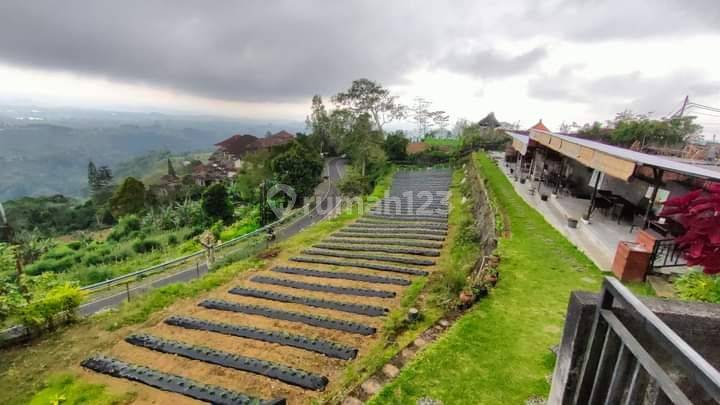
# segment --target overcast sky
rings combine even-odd
[[[384,83],[409,103],[416,95],[427,98],[456,118],[480,119],[491,110],[501,119],[530,126],[541,117],[554,130],[563,122],[605,120],[627,108],[661,117],[678,108],[686,93],[695,102],[720,107],[720,0],[574,0],[428,1],[412,0],[304,1],[62,0],[1,0],[0,5],[0,97],[30,100],[37,103],[137,109],[176,110],[268,119],[305,119],[313,93],[329,96],[348,86],[354,78],[366,77]],[[720,136],[720,117],[701,115],[700,123]]]

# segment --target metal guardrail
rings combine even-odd
[[[638,404],[642,403],[661,404],[691,404],[690,396],[695,397],[700,395],[704,398],[720,401],[720,373],[616,279],[606,277],[598,305],[590,338],[582,365],[579,382],[573,399],[573,404]],[[638,319],[642,329],[643,338],[634,335],[615,313],[619,308]],[[669,357],[672,370],[665,360],[659,361],[651,354],[659,351]],[[689,386],[694,388],[691,396],[687,391]]]
[[[103,281],[79,288],[82,290],[92,292],[113,286],[127,280],[140,276],[147,275],[166,268],[188,261],[188,260],[205,254],[205,249],[200,251],[164,262],[147,268],[130,273],[108,280]],[[316,201],[312,201],[302,207],[295,212],[280,219],[270,224],[266,225],[251,232],[225,242],[220,244],[215,248],[219,250],[233,245],[243,240],[248,239],[261,233],[272,227],[279,225],[296,216],[300,212],[308,210],[311,212],[317,208],[327,198],[332,187],[329,184],[327,190],[320,200],[320,203],[316,203],[314,207],[311,205]]]
[[[130,273],[121,276],[79,288],[84,291],[88,291],[92,292],[100,289],[107,288],[116,284],[120,284],[124,281],[132,278],[149,274],[187,261],[190,259],[201,256],[205,254],[205,249],[167,261],[153,266]],[[241,241],[245,240],[262,233],[273,227],[285,222],[294,217],[297,216],[297,212],[286,216],[270,224],[266,225],[251,232],[229,240],[218,245],[216,249],[222,249],[236,244]],[[298,212],[303,209],[302,207]]]

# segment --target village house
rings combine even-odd
[[[197,166],[193,168],[193,178],[198,185],[204,186],[228,178],[233,178],[244,164],[243,160],[248,154],[262,150],[270,150],[275,147],[287,144],[291,142],[295,139],[295,135],[289,132],[283,130],[262,138],[247,134],[236,134],[214,145],[218,148],[211,155],[207,164]]]

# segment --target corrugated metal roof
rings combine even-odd
[[[690,176],[720,181],[720,172],[695,165],[676,161],[660,156],[642,153],[590,140],[555,133],[547,131],[537,131],[540,132],[545,132],[554,137],[611,155],[615,157],[641,165],[645,165],[662,169],[673,172]],[[521,140],[518,136],[522,137],[523,135],[507,132],[514,138]]]
[[[525,144],[529,144],[529,135],[525,135],[520,133],[509,131],[504,131],[514,139]]]

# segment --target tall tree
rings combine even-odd
[[[176,173],[171,160],[169,157],[167,160],[168,171],[168,175],[172,177],[177,177],[176,174]]]
[[[404,135],[401,130],[396,132],[388,135],[385,140],[384,147],[385,152],[389,160],[394,161],[402,161],[406,160],[407,156],[407,147],[410,141]]]
[[[344,148],[359,170],[361,176],[365,176],[367,167],[370,162],[375,160],[380,161],[384,160],[385,156],[383,149],[383,134],[378,130],[374,130],[371,123],[371,119],[369,114],[365,113],[359,116],[353,124],[351,130],[346,137]]]
[[[219,183],[215,183],[208,187],[203,194],[202,201],[202,208],[206,216],[214,221],[221,220],[226,224],[231,222],[233,218],[233,207],[229,200],[227,191],[224,185]]]
[[[383,128],[385,124],[396,119],[402,119],[405,114],[405,108],[397,101],[397,97],[392,95],[390,91],[377,82],[363,78],[353,81],[351,86],[347,91],[339,93],[333,97],[333,101],[337,104],[352,111],[357,116],[366,113],[371,117],[377,129],[383,134]]]
[[[92,193],[93,192],[97,181],[97,169],[93,161],[89,161],[88,166],[88,186]]]
[[[139,213],[145,208],[145,187],[142,182],[132,177],[127,177],[114,193],[110,199],[110,210],[115,218],[119,218],[126,215]]]
[[[311,113],[306,120],[306,125],[310,133],[310,142],[322,153],[334,153],[336,145],[331,134],[331,119],[323,103],[321,96],[315,95],[312,99]]]
[[[272,169],[279,183],[291,186],[295,191],[298,197],[303,198],[312,195],[315,188],[321,181],[321,176],[324,165],[323,162],[315,152],[304,147],[296,142],[288,150],[274,158],[272,162]]]

